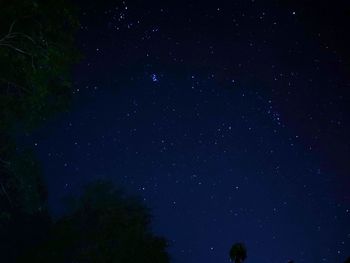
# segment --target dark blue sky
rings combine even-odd
[[[33,141],[44,167],[51,209],[57,215],[63,212],[62,197],[71,193],[77,193],[86,182],[100,178],[110,179],[125,188],[129,193],[139,195],[153,211],[155,231],[169,239],[173,262],[185,263],[206,262],[228,262],[228,251],[233,242],[244,241],[249,249],[247,262],[278,263],[293,258],[297,262],[342,262],[350,252],[349,138],[349,62],[341,41],[335,39],[342,36],[341,20],[342,8],[328,10],[337,20],[325,27],[322,18],[322,5],[315,7],[315,19],[308,16],[308,6],[259,0],[205,3],[185,2],[110,2],[95,4],[92,0],[79,5],[82,23],[78,39],[84,58],[75,69],[72,110],[53,119],[34,135]]]

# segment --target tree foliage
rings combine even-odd
[[[70,78],[71,65],[78,59],[78,53],[74,46],[74,33],[78,23],[68,3],[62,0],[6,0],[0,2],[1,13],[0,20],[0,112],[1,128],[8,129],[19,122],[29,126],[45,119],[48,114],[60,108],[67,103],[71,85]]]
[[[170,261],[166,250],[167,245],[164,239],[153,234],[150,227],[150,216],[149,212],[141,202],[135,199],[123,196],[122,192],[115,189],[112,184],[104,182],[100,182],[89,185],[84,193],[79,199],[75,199],[72,211],[55,223],[52,228],[48,239],[31,254],[33,262],[103,262],[108,262],[115,263],[119,262],[128,263],[136,262],[165,263]],[[31,258],[26,255],[25,260]]]
[[[11,158],[11,162],[1,167],[0,196],[0,253],[4,262],[13,262],[17,256],[34,245],[44,237],[48,227],[50,220],[47,209],[46,198],[46,189],[42,181],[41,170],[32,152],[16,152],[16,157]]]

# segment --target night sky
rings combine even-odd
[[[153,212],[153,230],[169,239],[172,261],[181,263],[217,262],[229,262],[228,251],[233,242],[243,241],[248,249],[248,262],[275,263],[293,259],[297,262],[343,262],[350,254],[350,179],[349,112],[350,64],[346,21],[350,10],[343,0],[339,5],[312,1],[301,3],[290,1],[239,0],[222,2],[184,1],[114,1],[76,1],[81,22],[77,40],[84,59],[74,68],[72,105],[69,113],[63,113],[46,122],[41,129],[29,137],[42,162],[49,195],[50,210],[56,215],[62,214],[65,206],[61,199],[66,195],[79,193],[85,183],[98,179],[108,179],[123,187],[128,193],[139,196]]]

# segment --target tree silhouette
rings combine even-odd
[[[236,263],[242,263],[247,257],[247,251],[245,245],[242,243],[234,243],[230,250],[230,259]]]
[[[0,128],[9,129],[20,122],[24,125],[30,126],[42,121],[51,113],[67,103],[71,92],[70,70],[73,63],[77,61],[78,53],[74,46],[74,34],[78,24],[72,8],[67,0],[12,0],[0,2],[0,8],[2,12],[0,19],[0,102],[1,106],[0,113]]]
[[[1,262],[13,262],[17,256],[33,246],[45,236],[50,220],[46,205],[46,191],[43,182],[39,164],[31,150],[20,146],[17,139],[26,132],[47,119],[48,115],[63,109],[68,105],[71,92],[70,70],[73,63],[77,61],[79,56],[74,44],[74,35],[78,25],[77,19],[68,0],[8,0],[0,2],[0,106],[0,241]]]
[[[151,230],[150,225],[150,214],[148,209],[139,201],[133,198],[127,197],[110,183],[104,182],[97,182],[88,186],[82,196],[78,199],[73,199],[71,211],[53,225],[49,238],[28,255],[25,255],[22,262],[39,262],[51,262],[102,263],[106,262],[141,263],[169,263],[169,257],[166,251],[167,243],[165,239],[154,235]]]
[[[0,251],[3,262],[13,262],[16,257],[32,247],[44,237],[50,224],[50,219],[47,208],[46,189],[43,182],[40,167],[34,156],[30,151],[26,152],[17,152],[15,157],[10,158],[12,162],[4,167],[0,167],[0,225]]]
[[[345,261],[344,263],[350,263],[350,257],[348,257]]]

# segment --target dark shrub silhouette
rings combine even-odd
[[[247,257],[247,251],[245,245],[242,243],[236,243],[231,247],[230,252],[230,256],[231,260],[235,262],[236,263],[242,263]]]

